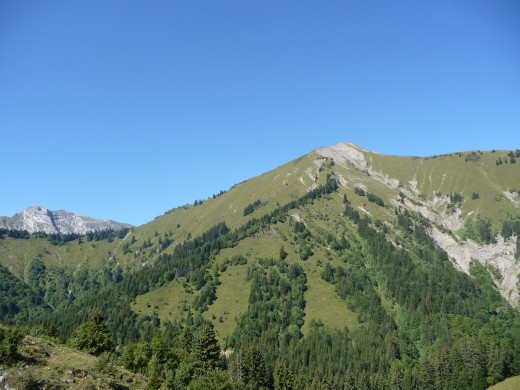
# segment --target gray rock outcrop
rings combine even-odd
[[[110,229],[116,230],[133,226],[129,224],[121,223],[106,219],[100,220],[63,210],[52,211],[42,206],[35,205],[26,208],[21,212],[14,214],[13,217],[0,217],[0,228],[12,230],[25,230],[30,233],[43,232],[50,234],[69,234],[73,233],[78,234],[84,234],[90,231],[94,231]]]

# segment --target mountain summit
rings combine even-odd
[[[90,231],[94,231],[110,229],[116,230],[133,226],[129,224],[121,223],[106,219],[96,219],[78,214],[75,214],[65,210],[52,211],[45,207],[35,205],[29,207],[18,213],[14,214],[12,218],[6,217],[0,217],[0,228],[12,230],[25,230],[30,233],[43,232],[50,234],[69,234],[73,233],[78,234],[84,234]]]

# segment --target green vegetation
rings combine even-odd
[[[0,326],[0,363],[4,364],[6,363],[8,364],[17,359],[18,355],[18,349],[22,340],[24,335],[21,329],[17,327],[10,327]]]
[[[243,212],[243,215],[246,216],[252,213],[259,207],[263,204],[262,203],[260,200],[258,200],[251,204],[247,205]]]
[[[107,352],[112,350],[114,346],[109,334],[107,328],[103,322],[103,318],[100,313],[97,312],[90,320],[83,323],[74,331],[68,343],[73,347],[80,350],[97,356],[104,352]]]
[[[520,314],[496,291],[495,284],[504,280],[498,269],[472,262],[469,275],[459,272],[429,234],[447,214],[466,223],[459,239],[470,238],[484,245],[493,243],[499,234],[518,243],[517,193],[508,189],[520,187],[519,164],[494,165],[497,158],[513,158],[501,150],[493,155],[482,151],[422,158],[390,157],[365,152],[368,168],[381,171],[381,175],[323,158],[313,153],[194,205],[180,207],[144,226],[118,234],[55,237],[0,230],[0,314],[3,322],[26,324],[27,339],[41,348],[35,351],[22,339],[0,334],[9,346],[3,363],[12,373],[33,356],[39,363],[23,378],[28,384],[56,378],[77,380],[77,385],[126,386],[130,388],[315,389],[359,388],[430,389],[482,389],[520,373]],[[41,350],[72,361],[80,358],[87,374],[78,374],[69,362],[73,375],[41,354]],[[59,341],[95,356],[67,348]],[[119,376],[133,382],[118,384]]]
[[[355,187],[354,189],[354,193],[360,196],[365,196],[365,191],[362,189],[358,187]]]
[[[103,355],[96,357],[47,339],[30,336],[23,336],[17,345],[16,358],[8,363],[0,362],[3,379],[2,388],[21,389],[36,389],[44,387],[48,389],[62,389],[66,388],[79,389],[145,389],[147,385],[147,378],[133,373],[123,368],[116,355]]]
[[[479,215],[478,217],[474,220],[470,217],[466,220],[465,225],[465,229],[462,236],[465,239],[469,238],[477,242],[485,244],[496,243],[495,235],[492,231],[491,226],[491,219],[481,219]]]
[[[371,202],[375,203],[380,206],[383,207],[385,206],[383,199],[376,195],[371,193],[367,192],[367,199]]]

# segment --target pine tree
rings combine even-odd
[[[158,358],[154,355],[150,361],[148,365],[148,372],[149,378],[147,386],[147,390],[158,390],[161,386],[162,382],[161,375],[161,365]]]
[[[389,384],[389,388],[393,390],[401,390],[402,388],[403,375],[402,371],[400,367],[392,366],[390,373]]]
[[[293,386],[294,378],[292,371],[289,369],[285,363],[279,363],[276,367],[274,374],[274,386],[275,390],[293,390]]]
[[[472,381],[471,389],[474,390],[483,390],[487,388],[488,384],[484,376],[484,374],[479,364],[476,369],[473,376]]]
[[[283,245],[280,250],[279,258],[280,260],[284,260],[287,256],[288,254],[285,250]]]
[[[354,376],[350,370],[348,368],[345,376],[344,387],[345,390],[357,390],[356,381]]]
[[[251,347],[248,351],[245,358],[245,365],[247,376],[247,382],[249,387],[252,388],[257,389],[268,386],[268,379],[266,371],[265,362],[264,356],[258,348],[259,347]]]
[[[238,352],[235,357],[234,361],[230,363],[228,371],[229,373],[229,382],[231,382],[234,387],[243,388],[245,385],[246,377],[245,379],[246,374],[246,370],[244,366],[244,357],[242,352]]]
[[[424,358],[420,364],[420,374],[421,388],[435,390],[435,373],[433,365],[430,362],[428,358]]]
[[[500,356],[500,352],[499,348],[493,340],[490,344],[487,359],[487,370],[488,374],[493,380],[493,384],[499,382],[503,380],[503,373],[504,367]]]
[[[195,362],[195,367],[203,371],[216,368],[219,364],[220,350],[214,331],[209,326],[205,326],[200,336],[196,341],[194,346]]]
[[[191,331],[190,330],[189,326],[184,326],[183,331],[182,337],[180,343],[181,348],[187,352],[187,353],[191,353],[192,349],[192,344],[193,340]]]
[[[368,376],[365,370],[363,370],[359,376],[357,382],[357,389],[360,390],[371,390],[371,388]]]
[[[415,390],[419,388],[418,385],[419,380],[418,379],[417,373],[415,370],[409,369],[405,369],[402,384],[402,389],[405,390]]]
[[[293,386],[293,390],[305,390],[305,387],[304,380],[300,377],[299,376],[295,378]]]
[[[18,349],[24,336],[21,328],[14,326],[10,327],[6,327],[0,326],[0,363],[9,363],[17,357],[18,353]]]

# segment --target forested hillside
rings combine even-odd
[[[482,389],[520,373],[520,319],[518,311],[518,257],[520,164],[516,164],[515,152],[470,152],[426,158],[382,156],[346,143],[332,148],[323,148],[203,201],[173,210],[134,230],[87,236],[52,236],[2,231],[0,267],[1,320],[7,324],[24,324],[30,329],[47,329],[52,338],[108,359],[112,364],[146,376],[148,388],[386,389]],[[102,350],[90,350],[95,333],[104,334]]]

